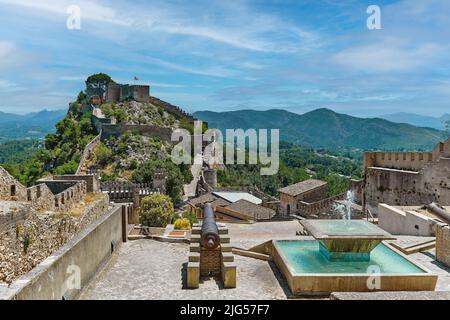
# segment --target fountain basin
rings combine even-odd
[[[273,240],[272,245],[272,257],[286,279],[291,290],[295,294],[327,294],[334,292],[354,291],[358,292],[377,291],[434,291],[438,277],[428,270],[414,262],[397,250],[385,243],[380,243],[372,252],[369,260],[363,260],[355,261],[351,259],[336,261],[330,260],[320,252],[320,240]],[[375,275],[373,270],[378,270],[376,275],[379,279],[379,287],[372,287],[368,284]]]
[[[355,261],[359,260],[370,261],[370,252],[384,240],[392,240],[396,238],[380,228],[364,220],[303,220],[299,222],[308,230],[314,238],[320,241],[320,250],[329,260],[346,260],[350,259]]]

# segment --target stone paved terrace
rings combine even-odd
[[[187,263],[189,246],[185,244],[160,242],[146,239],[131,241],[123,244],[119,252],[104,269],[81,294],[80,299],[224,299],[240,299],[244,300],[267,299],[286,299],[289,289],[276,267],[265,261],[235,255],[238,286],[234,289],[221,289],[216,281],[211,278],[201,283],[199,289],[191,290],[183,289],[185,285],[186,272],[182,265]],[[228,224],[232,245],[247,248],[274,238],[292,238],[300,227],[297,221],[288,221],[284,222],[268,222],[244,225],[240,224]],[[249,238],[253,240],[245,240]]]
[[[160,242],[152,240],[137,240],[124,243],[118,254],[112,259],[104,269],[81,294],[80,299],[231,299],[253,300],[262,299],[284,299],[292,297],[285,281],[275,266],[271,263],[246,257],[235,255],[235,259],[237,267],[237,289],[221,289],[215,279],[208,279],[201,283],[199,289],[191,290],[183,289],[185,285],[185,269],[183,265],[187,263],[188,251],[188,245],[184,244]],[[302,229],[297,221],[285,221],[283,222],[263,222],[252,224],[228,224],[232,245],[238,247],[246,249],[272,239],[284,239],[295,238],[295,232]],[[418,253],[411,255],[413,259],[439,275],[436,291],[450,291],[450,270],[434,260],[434,252],[432,250],[424,253]]]

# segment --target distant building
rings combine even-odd
[[[363,209],[369,209],[375,216],[378,211],[378,204],[383,203],[395,206],[413,206],[427,204],[435,202],[443,206],[450,205],[450,137],[447,141],[438,143],[434,149],[430,152],[365,152],[364,159]]]
[[[139,85],[119,84],[110,82],[108,85],[106,91],[106,102],[119,102],[129,100],[134,100],[138,102],[148,102],[150,94],[150,85]]]
[[[210,203],[215,212],[217,220],[235,222],[248,222],[272,219],[276,213],[274,209],[262,206],[262,200],[246,192],[231,192],[223,191],[221,192],[217,192],[207,193],[196,198],[191,199],[188,201],[189,211],[195,213],[200,220],[203,216],[203,209],[206,203]]]
[[[280,195],[280,207],[281,213],[285,215],[296,214],[300,213],[302,203],[310,203],[325,199],[328,191],[328,186],[326,182],[320,180],[314,179],[309,179],[304,181],[288,186],[278,190]]]

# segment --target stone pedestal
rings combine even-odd
[[[234,256],[232,252],[232,248],[228,234],[228,229],[223,226],[219,226],[220,246],[213,250],[208,250],[200,245],[201,235],[201,225],[194,225],[192,232],[187,271],[187,287],[193,289],[198,288],[201,276],[217,276],[222,278],[224,288],[236,288],[236,266],[234,262]]]

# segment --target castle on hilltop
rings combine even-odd
[[[87,87],[86,92],[87,98],[90,103],[94,105],[99,105],[105,102],[121,102],[129,100],[133,100],[139,102],[145,103],[149,101],[150,95],[150,85],[123,84],[119,84],[114,82],[109,82],[105,89],[98,87]]]
[[[148,102],[150,94],[150,85],[139,85],[119,84],[112,82],[107,85],[105,96],[107,102],[119,102],[129,100],[133,100],[139,102]]]

